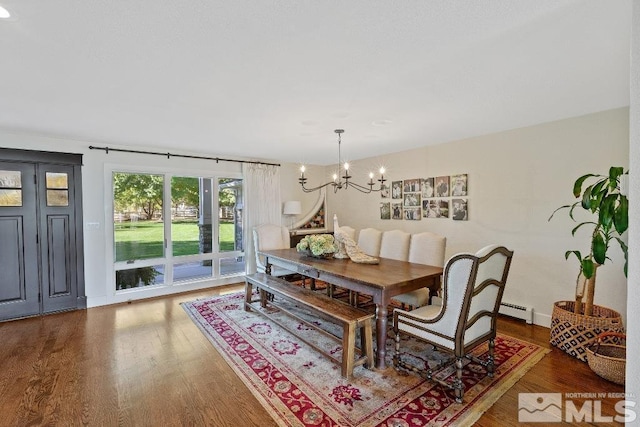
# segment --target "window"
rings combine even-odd
[[[47,206],[69,206],[69,194],[68,173],[46,172],[46,200]]]
[[[162,285],[168,286],[244,273],[244,236],[242,208],[242,179],[124,172],[113,172],[113,192],[114,250],[116,290]]]
[[[14,171],[0,170],[0,206],[15,207],[22,207],[22,179],[20,171]]]

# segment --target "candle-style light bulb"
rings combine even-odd
[[[385,168],[383,167],[381,167],[379,171],[382,176],[385,172]]]
[[[333,180],[336,181],[337,179],[337,175],[335,172],[333,175]]]
[[[369,178],[372,179],[373,179],[374,175],[373,172],[370,172],[369,174]]]
[[[344,165],[345,172],[346,171],[350,170],[349,169],[349,163],[345,162]]]
[[[306,169],[304,165],[303,164],[300,168],[300,172],[303,173],[304,173]]]

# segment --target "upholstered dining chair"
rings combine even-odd
[[[408,262],[444,267],[446,244],[446,237],[430,232],[423,232],[411,236],[409,251]],[[403,308],[408,307],[411,309],[423,306],[429,304],[430,292],[429,288],[422,288],[407,293],[394,296],[393,300],[401,303]]]
[[[400,230],[384,231],[382,234],[379,257],[404,261],[408,261],[411,234]]]
[[[265,273],[266,271],[265,259],[257,253],[261,250],[285,249],[290,247],[290,239],[289,230],[284,226],[273,224],[263,224],[253,228],[253,233],[254,249],[256,260],[256,268],[258,272]],[[284,276],[296,274],[297,273],[280,267],[272,266],[271,271],[271,275],[276,276]]]
[[[496,335],[496,318],[504,290],[512,258],[513,252],[502,246],[493,245],[482,248],[475,254],[457,254],[447,261],[444,272],[443,306],[429,305],[410,311],[398,309],[394,310],[395,352],[393,358],[394,367],[413,371],[430,380],[435,381],[453,390],[458,403],[463,402],[464,386],[462,381],[463,359],[468,358],[485,367],[488,376],[493,376],[494,368],[494,342]],[[452,383],[435,378],[431,369],[413,365],[402,358],[400,351],[401,335],[409,335],[453,354],[451,363],[455,363],[456,375]],[[472,349],[488,341],[488,355],[485,361],[468,354]]]
[[[382,231],[372,228],[365,228],[360,230],[358,237],[357,245],[365,254],[376,257],[380,256],[380,248],[382,236]]]

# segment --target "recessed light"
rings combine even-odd
[[[0,19],[7,19],[11,17],[11,15],[8,10],[1,6],[0,7]]]

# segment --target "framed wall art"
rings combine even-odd
[[[467,199],[452,199],[452,204],[453,208],[452,217],[453,220],[467,220],[468,218],[467,203]]]
[[[406,193],[420,193],[421,189],[421,179],[407,179],[409,180],[404,180],[403,185],[403,192]]]
[[[393,181],[391,187],[392,199],[402,199],[402,181]]]
[[[401,220],[402,218],[402,203],[398,202],[393,202],[395,203],[391,203],[391,218],[395,220]]]
[[[467,174],[460,174],[456,175],[451,175],[451,196],[454,197],[467,196]]]
[[[437,197],[448,197],[450,193],[449,190],[449,176],[440,176],[435,178],[435,193]]]
[[[391,206],[390,202],[381,202],[380,205],[380,218],[383,220],[387,220],[391,219]]]
[[[404,197],[403,202],[405,208],[408,207],[420,207],[421,205],[421,194],[419,193],[404,193]]]
[[[420,220],[421,218],[421,208],[419,207],[405,207],[404,210],[404,219],[409,220]]]
[[[390,190],[388,185],[383,183],[382,185],[381,183],[381,191],[380,189],[381,198],[389,198],[390,194]]]
[[[434,184],[434,179],[432,176],[431,178],[427,178],[423,179],[422,184],[422,198],[430,198],[434,197],[435,193]]]

